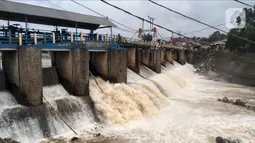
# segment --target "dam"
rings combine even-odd
[[[10,12],[0,6],[1,18],[24,22],[46,23],[50,25],[63,24],[57,26],[68,26],[76,28],[76,32],[60,33],[53,31],[46,33],[36,31],[28,36],[28,29],[22,32],[3,32],[0,45],[2,67],[1,72],[0,115],[0,138],[10,138],[22,143],[75,142],[152,142],[213,142],[217,136],[233,139],[237,139],[244,142],[253,142],[255,138],[254,131],[255,115],[254,111],[218,102],[216,99],[226,97],[245,100],[253,106],[255,100],[254,93],[255,89],[252,85],[252,80],[247,80],[253,76],[252,70],[246,70],[249,74],[242,83],[230,83],[223,80],[218,80],[218,73],[210,71],[208,75],[198,74],[197,65],[206,61],[204,49],[194,50],[171,44],[160,44],[151,42],[137,41],[128,42],[125,38],[119,40],[117,36],[110,34],[87,33],[78,32],[77,28],[95,30],[103,25],[110,29],[115,26],[111,21],[102,18],[84,15],[84,21],[75,21],[78,15],[67,13],[62,15],[72,15],[68,17],[55,17],[44,15],[44,20],[40,20],[41,16],[34,11],[32,16],[20,11]],[[216,60],[227,58],[231,61],[236,58],[224,53],[219,52],[208,62],[219,63],[213,67],[220,71],[230,73]],[[25,5],[3,0],[0,4],[4,5],[9,4],[18,7]],[[16,19],[15,15],[24,16],[24,19]],[[37,11],[45,11],[45,8],[37,7]],[[241,74],[237,70],[233,70],[233,75]],[[53,20],[58,22],[52,24]]]

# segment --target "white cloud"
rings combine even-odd
[[[148,1],[107,1],[137,15],[145,18],[149,15],[156,18],[155,23],[176,31],[181,31],[181,33],[185,33],[196,30],[206,28],[206,26],[199,24],[181,16],[173,13],[165,9],[160,7],[153,4]],[[193,1],[190,0],[186,1],[173,1],[158,1],[157,2],[182,13],[212,25],[216,25],[220,24],[225,23],[225,12],[227,8],[238,7],[245,7],[245,6],[236,2],[230,0],[226,1],[215,0],[213,1],[203,1],[199,0]],[[141,26],[142,21],[135,18],[123,12],[116,9],[105,4],[100,1],[76,0],[80,3],[104,15],[108,16],[113,19],[131,27],[138,30]],[[69,11],[81,13],[91,15],[98,15],[68,0],[61,1],[59,0],[48,2],[50,1],[44,0],[36,0],[32,1],[24,0],[17,1],[19,2],[54,8],[59,9],[63,8]],[[201,31],[199,32],[190,34],[189,36],[207,36],[216,30],[211,29]],[[114,29],[114,34],[120,33],[127,36],[131,36],[134,34]],[[170,32],[160,29],[159,30],[160,33],[165,36],[171,36]],[[104,30],[99,31],[105,33],[110,33],[109,28]],[[255,1],[244,1],[254,6]],[[228,30],[224,25],[218,28],[228,31]],[[149,24],[145,24],[145,28],[149,28]],[[125,27],[119,26],[123,28]]]

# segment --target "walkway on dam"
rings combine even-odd
[[[0,30],[0,50],[2,54],[2,70],[5,88],[11,92],[16,99],[18,103],[29,106],[35,106],[43,103],[43,99],[42,90],[43,86],[52,85],[61,83],[66,90],[72,95],[79,96],[89,96],[89,74],[91,73],[104,79],[112,83],[127,83],[127,69],[129,68],[139,74],[141,63],[157,73],[161,73],[161,65],[164,65],[166,61],[173,63],[174,59],[182,65],[186,63],[186,58],[188,62],[192,62],[192,51],[176,45],[156,42],[138,41],[131,41],[124,37],[112,35],[112,28],[117,26],[108,20],[110,19],[53,9],[6,1],[0,1],[0,19],[8,20],[8,26],[3,26]],[[55,26],[62,26],[75,28],[75,31],[68,31],[65,29],[49,31],[49,30],[44,31],[28,28],[28,23],[45,24]],[[42,68],[42,52],[50,54],[51,63],[52,67],[46,68]],[[109,28],[111,33],[105,34],[94,33],[94,29]],[[9,25],[9,21],[25,22],[25,28],[18,27],[18,25]],[[78,31],[78,29],[88,29],[91,33],[83,33]]]

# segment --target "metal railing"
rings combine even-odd
[[[81,32],[76,34],[75,32],[67,32],[40,30],[35,31],[36,30],[32,29],[33,31],[28,31],[20,30],[21,32],[15,31],[17,32],[11,32],[11,30],[6,30],[0,29],[0,44],[12,44],[23,45],[54,44],[75,43],[96,42],[112,42],[112,46],[117,47],[119,47],[118,45],[116,46],[116,44],[121,43],[127,43],[140,44],[147,45],[152,46],[150,45],[155,45],[155,42],[148,42],[140,40],[141,41],[134,41],[129,39],[125,37],[121,37],[117,35],[112,35],[112,38],[109,34],[87,33],[83,33]],[[170,43],[166,44],[160,44],[161,46],[169,48],[182,48],[179,46],[174,45]]]

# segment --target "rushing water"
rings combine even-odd
[[[163,142],[181,143],[192,142],[197,143],[212,142],[216,136],[222,136],[226,138],[237,138],[245,142],[255,142],[255,112],[246,109],[217,101],[217,98],[229,97],[234,99],[239,98],[253,104],[255,100],[255,88],[232,84],[221,81],[215,81],[207,79],[206,77],[195,74],[192,65],[187,64],[183,67],[177,63],[172,64],[167,63],[163,69],[161,74],[157,74],[144,66],[140,67],[140,75],[128,69],[128,84],[111,84],[99,78],[90,80],[90,95],[91,99],[71,96],[65,91],[61,85],[49,87],[44,87],[43,94],[53,107],[54,111],[50,108],[49,104],[45,101],[44,105],[37,107],[25,107],[17,104],[10,94],[6,92],[1,93],[0,102],[0,137],[10,137],[22,142],[39,142],[43,138],[55,135],[60,135],[49,139],[45,139],[41,142],[49,142],[53,140],[61,140],[61,142],[66,142],[75,135],[63,122],[59,117],[59,115],[77,132],[81,141],[96,139],[96,141],[102,140],[105,142],[150,142],[148,143]],[[100,133],[101,137],[94,137],[94,133]]]

